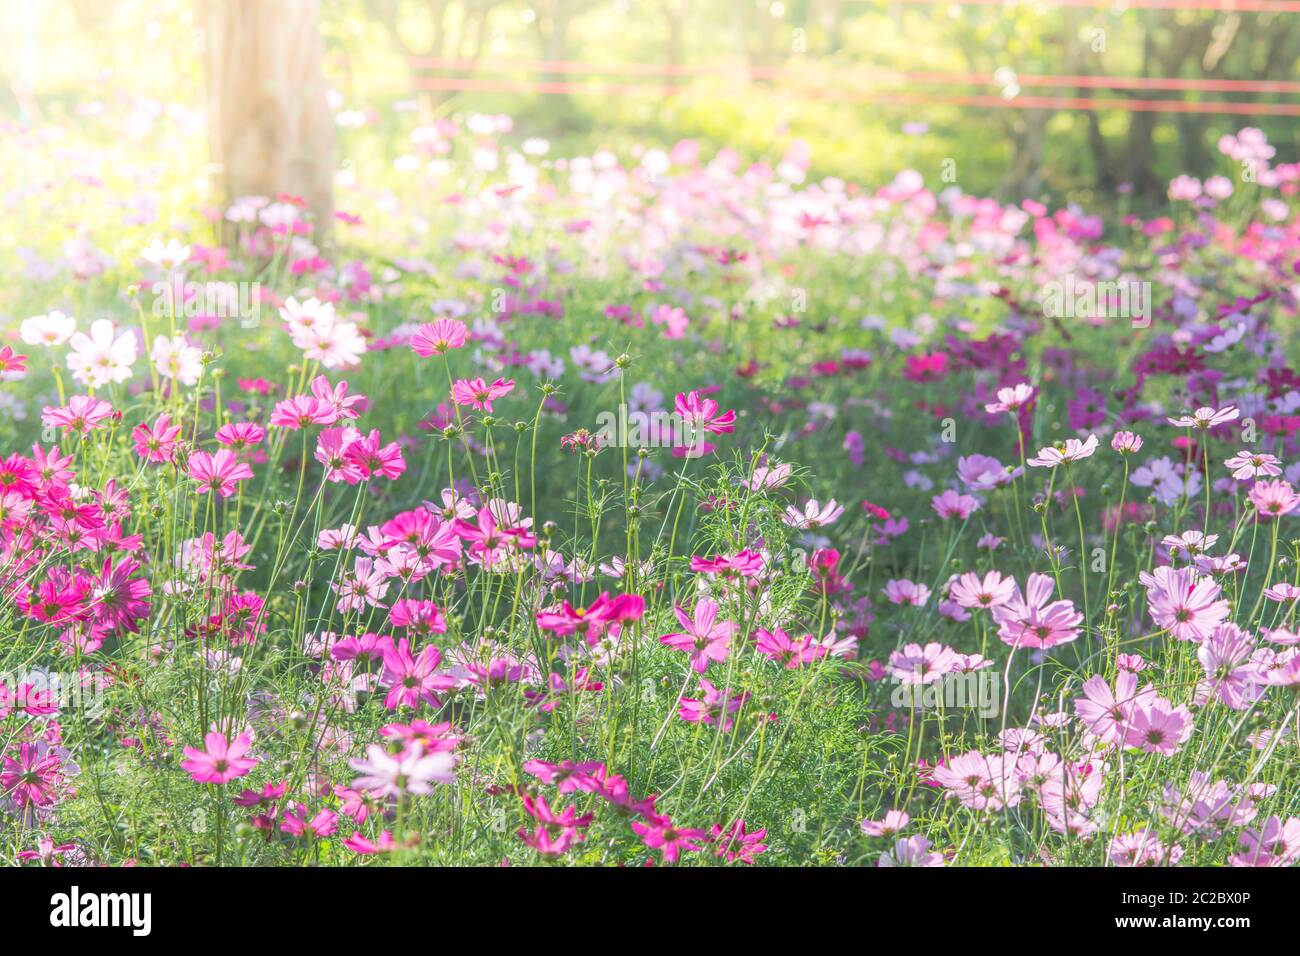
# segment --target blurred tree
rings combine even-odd
[[[210,153],[225,201],[246,195],[292,194],[305,200],[315,217],[319,241],[328,239],[333,216],[332,183],[334,168],[333,118],[327,103],[322,67],[323,47],[319,0],[200,0],[204,37]]]

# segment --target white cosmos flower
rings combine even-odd
[[[304,336],[320,325],[334,325],[336,318],[333,303],[325,302],[313,297],[300,304],[294,297],[289,297],[279,311],[281,317],[289,327],[290,334],[300,348],[304,347],[298,341],[300,336]]]
[[[173,239],[164,244],[159,240],[155,240],[142,251],[141,257],[144,261],[165,269],[175,269],[189,260],[191,252],[191,248]]]
[[[159,335],[155,340],[151,354],[151,358],[160,376],[175,379],[185,386],[194,386],[198,382],[202,369],[202,350],[187,343],[184,336],[178,335],[171,338]]]
[[[366,349],[366,342],[355,324],[345,321],[337,321],[330,324],[322,324],[315,327],[309,332],[294,338],[295,345],[303,349],[304,356],[308,359],[318,361],[327,369],[355,366]]]
[[[351,767],[364,775],[352,782],[354,787],[380,796],[397,795],[407,792],[419,795],[431,793],[433,782],[448,783],[454,782],[455,757],[446,751],[424,755],[422,743],[415,741],[403,754],[391,755],[376,743],[367,747],[367,758],[350,760]]]
[[[76,331],[76,320],[60,311],[56,310],[47,314],[34,316],[23,321],[20,327],[20,334],[24,343],[31,345],[39,345],[50,347],[65,344]]]
[[[130,378],[132,365],[138,356],[138,345],[134,333],[127,331],[118,334],[112,321],[100,318],[92,323],[89,334],[77,332],[70,337],[70,352],[67,358],[67,365],[78,382],[93,387],[101,387],[110,383],[120,383]]]

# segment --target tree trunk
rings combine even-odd
[[[317,243],[327,243],[333,218],[332,183],[334,168],[333,118],[327,104],[322,70],[323,48],[319,0],[201,0],[204,13],[209,147],[220,192],[226,202],[241,196],[286,193],[303,198],[314,217]]]

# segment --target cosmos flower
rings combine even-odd
[[[457,320],[443,318],[431,323],[423,324],[411,338],[410,346],[417,355],[427,357],[463,347],[466,343],[468,330],[465,324]]]
[[[184,747],[184,754],[187,759],[181,762],[180,767],[190,773],[195,782],[222,785],[247,774],[259,763],[258,759],[245,756],[253,743],[249,733],[243,731],[230,741],[222,732],[212,731],[204,737],[205,748]]]
[[[93,388],[124,382],[131,377],[133,364],[138,356],[138,343],[134,332],[125,331],[118,334],[113,323],[106,319],[98,319],[91,324],[89,333],[74,332],[69,339],[70,350],[66,362],[76,381]]]
[[[189,458],[187,474],[198,483],[198,491],[202,493],[215,491],[223,498],[229,497],[236,491],[238,482],[252,478],[254,474],[250,466],[238,460],[234,452],[224,448],[212,453],[202,451],[194,452]]]
[[[1036,457],[1028,459],[1026,463],[1031,466],[1053,468],[1063,464],[1069,464],[1092,456],[1098,447],[1098,440],[1096,435],[1090,435],[1084,443],[1072,438],[1065,441],[1062,448],[1051,446],[1042,448]]]
[[[1192,427],[1203,430],[1236,420],[1241,415],[1237,406],[1229,405],[1220,410],[1209,406],[1198,408],[1193,415],[1184,415],[1177,418],[1167,418],[1169,423],[1179,427]]]
[[[739,627],[730,620],[717,621],[718,605],[707,598],[702,598],[697,602],[692,617],[679,607],[674,610],[683,631],[662,635],[659,639],[663,645],[690,652],[690,665],[698,673],[705,673],[710,662],[727,660],[730,649],[730,641]]]
[[[482,377],[469,380],[458,380],[453,383],[451,393],[453,401],[459,405],[465,405],[492,413],[494,401],[510,393],[514,388],[515,384],[513,380],[498,379],[489,385]]]

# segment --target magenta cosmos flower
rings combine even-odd
[[[702,849],[698,841],[708,840],[708,832],[697,829],[679,827],[673,824],[670,818],[663,816],[651,815],[646,822],[633,822],[630,827],[640,835],[644,844],[651,849],[659,849],[662,853],[664,861],[670,863],[677,861],[682,851],[698,852]]]
[[[24,742],[19,745],[17,758],[5,756],[0,778],[0,790],[13,800],[20,808],[32,805],[39,807],[50,807],[56,802],[63,779],[62,762],[59,754],[51,751],[46,744]]]
[[[449,350],[463,347],[467,339],[467,327],[463,322],[443,318],[431,323],[423,324],[412,337],[410,343],[412,350],[422,357],[429,357],[435,354],[443,354]]]
[[[201,493],[216,492],[223,498],[231,496],[237,488],[237,482],[251,478],[255,475],[250,466],[238,460],[235,453],[227,449],[221,449],[214,453],[196,452],[189,459],[187,475],[198,482],[197,491]]]
[[[436,708],[442,705],[435,693],[451,689],[455,685],[455,679],[448,675],[435,673],[441,662],[441,654],[437,647],[431,644],[423,648],[417,657],[413,655],[407,638],[401,638],[394,646],[383,653],[383,673],[380,682],[390,688],[383,703],[392,711],[404,706],[414,708],[424,702]]]
[[[771,631],[760,628],[755,632],[757,652],[782,665],[787,669],[796,669],[825,655],[826,647],[816,643],[811,634],[793,640],[782,628],[776,628]]]
[[[244,776],[258,764],[258,759],[245,756],[252,743],[251,736],[245,731],[229,741],[224,734],[214,731],[205,736],[205,750],[186,746],[183,751],[187,759],[181,762],[181,767],[190,773],[195,782],[223,785],[231,780]]]
[[[55,408],[47,407],[43,410],[42,424],[48,427],[62,427],[78,434],[85,435],[114,414],[113,406],[108,402],[86,395],[76,395],[69,399],[67,405]]]
[[[158,417],[152,427],[144,423],[137,425],[131,433],[135,454],[149,462],[156,463],[170,462],[174,456],[176,444],[181,434],[181,427],[171,424],[170,415],[163,414]]]
[[[716,401],[701,396],[699,390],[693,390],[687,393],[677,393],[675,400],[675,411],[682,419],[694,428],[714,434],[721,434],[733,432],[737,414],[733,409],[719,415],[719,406]]]
[[[738,627],[733,621],[717,621],[718,604],[706,598],[698,600],[692,618],[680,607],[673,609],[684,631],[667,634],[660,637],[660,642],[667,646],[691,653],[690,664],[697,673],[704,673],[711,661],[721,662],[729,656],[730,642]]]
[[[499,378],[489,385],[482,377],[469,380],[458,380],[453,383],[451,393],[453,401],[459,405],[467,405],[490,413],[494,411],[492,402],[510,393],[515,387],[515,380],[505,380]]]

